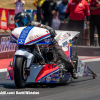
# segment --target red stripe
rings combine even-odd
[[[17,37],[15,37],[11,32],[11,35],[17,39]]]
[[[64,51],[68,59],[69,55],[69,49],[68,51]]]
[[[54,64],[48,64],[44,65],[44,66],[39,73],[36,78],[35,82],[39,81],[40,79],[52,72],[58,69],[59,68],[58,65]]]
[[[32,40],[24,44],[25,45],[29,43],[37,40],[43,37],[46,37],[44,36],[51,34],[49,33],[45,35],[38,38],[34,40]]]

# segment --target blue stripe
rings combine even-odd
[[[16,40],[18,40],[14,37],[11,33],[11,37]]]
[[[46,38],[52,36],[50,34],[48,35],[43,37],[34,41],[27,43],[26,45],[33,43],[36,43]]]
[[[71,57],[71,46],[69,44],[70,52],[70,59]]]
[[[42,78],[46,77],[55,72],[59,69],[60,68],[56,69],[57,70],[53,71],[50,73],[46,75],[36,82],[39,82]]]
[[[19,37],[17,44],[20,45],[24,45],[25,43],[25,41],[29,33],[34,26],[27,26],[27,27],[23,29]]]

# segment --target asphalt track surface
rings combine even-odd
[[[69,80],[67,84],[63,85],[59,84],[50,84],[46,85],[40,84],[37,85],[31,84],[26,85],[26,87],[22,89],[18,89],[15,85],[13,81],[6,80],[6,73],[4,72],[0,73],[0,92],[3,91],[9,91],[7,92],[13,91],[11,92],[15,91],[19,91],[17,92],[24,91],[36,91],[40,93],[36,95],[35,94],[29,95],[24,94],[18,95],[19,94],[6,95],[8,94],[4,95],[0,95],[0,100],[100,100],[100,61],[96,61],[94,62],[86,62],[86,63],[90,68],[90,69],[94,71],[97,75],[96,79],[93,79],[93,77],[91,75],[87,77],[80,77],[76,80],[73,79],[71,82],[71,79]]]

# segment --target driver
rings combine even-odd
[[[46,29],[50,32],[51,36],[51,42],[53,46],[53,48],[58,56],[58,59],[62,62],[60,63],[64,63],[65,64],[65,68],[62,69],[67,70],[71,73],[71,74],[74,79],[77,79],[78,78],[78,74],[74,67],[74,66],[70,60],[69,62],[69,60],[64,52],[58,44],[56,40],[54,38],[56,34],[54,29],[48,26],[40,24],[41,23],[31,21],[31,17],[29,16],[30,15],[25,12],[20,12],[16,14],[14,18],[14,19],[16,22],[16,26],[18,27],[27,26],[31,26],[42,27]]]

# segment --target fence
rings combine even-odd
[[[14,14],[15,10],[13,9],[8,9],[0,8],[0,29],[7,30],[9,29],[12,30],[15,28],[15,23],[14,19],[15,13]],[[37,10],[35,10],[25,9],[26,12],[29,13],[30,17],[31,15],[32,20],[36,21],[36,16],[37,18],[36,13],[37,15]]]
[[[14,29],[15,28],[14,15],[14,9],[8,9],[0,8],[0,29],[6,30],[10,29]]]

